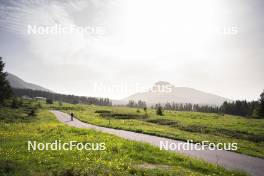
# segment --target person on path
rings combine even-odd
[[[74,114],[73,113],[69,114],[71,115],[71,121],[73,121]]]

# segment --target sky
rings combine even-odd
[[[0,55],[6,64],[6,70],[29,82],[37,84],[54,91],[60,93],[121,99],[137,92],[144,91],[158,81],[167,81],[178,87],[189,87],[215,94],[232,99],[245,99],[250,100],[257,99],[264,88],[264,19],[264,1],[260,0],[175,0],[59,0],[33,0],[29,1],[23,0],[0,0]],[[60,27],[67,29],[80,29],[73,32],[58,32]],[[80,31],[88,28],[86,32]]]

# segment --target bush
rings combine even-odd
[[[59,106],[62,106],[63,104],[60,100],[59,102]]]
[[[111,113],[111,111],[107,110],[96,110],[95,113]]]
[[[159,106],[156,111],[156,114],[162,116],[163,115],[163,111],[161,106]]]
[[[53,104],[53,100],[51,99],[46,99],[46,103],[49,104]]]
[[[11,104],[11,108],[16,109],[23,106],[23,102],[22,99],[14,98],[13,97]]]
[[[12,101],[11,106],[11,108],[16,109],[19,107],[18,104],[17,99],[15,97]]]
[[[31,109],[28,114],[28,116],[36,116],[36,109]]]
[[[161,125],[169,125],[170,126],[177,127],[179,123],[178,121],[166,119],[148,119],[150,120],[146,120],[148,121],[146,122],[153,123]]]
[[[27,115],[27,116],[31,117],[36,116],[37,108],[35,107],[27,107],[25,111]]]
[[[98,110],[100,111],[95,111],[95,112],[100,114],[101,117],[106,118],[122,119],[144,119],[145,117],[146,116],[136,114],[120,113],[114,113],[110,111],[104,110]]]
[[[38,102],[37,106],[38,108],[42,108],[42,106],[40,102]]]

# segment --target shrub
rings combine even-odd
[[[42,108],[42,106],[40,102],[38,102],[37,106],[38,108]]]
[[[16,109],[19,107],[18,104],[17,98],[14,98],[12,99],[11,108]]]
[[[46,99],[46,103],[49,104],[53,104],[53,100],[51,99]]]
[[[156,111],[156,114],[162,116],[163,115],[163,111],[161,106],[159,106]]]
[[[23,107],[23,100],[20,98],[15,98],[17,97],[13,98],[10,106],[12,107],[10,108],[16,109],[22,107]]]
[[[107,110],[96,110],[95,113],[111,113],[111,111]]]
[[[33,107],[31,109],[30,107],[27,111],[27,115],[30,117],[36,116],[36,113],[37,109]]]
[[[153,123],[161,125],[167,125],[175,127],[179,126],[177,125],[180,123],[174,120],[164,119],[148,119],[150,120],[146,120],[148,121],[146,122]]]
[[[113,113],[110,111],[100,110],[102,111],[95,111],[96,113],[100,113],[100,116],[106,118],[124,119],[143,119],[146,117],[143,115],[134,114],[122,113]]]

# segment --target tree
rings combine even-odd
[[[144,113],[144,118],[148,118],[147,107],[142,108],[144,109],[145,115]]]
[[[47,99],[51,99],[54,101],[59,101],[73,104],[76,103],[80,103],[78,102],[85,104],[93,104],[101,106],[112,106],[112,103],[110,99],[106,98],[101,98],[89,97],[79,96],[60,94],[50,92],[35,90],[27,89],[23,89],[13,88],[12,90],[15,96],[20,97],[24,96],[28,96],[30,98],[39,97],[43,97]]]
[[[19,105],[17,98],[13,98],[11,105],[11,108],[15,109],[19,107],[18,103]]]
[[[30,107],[27,112],[27,115],[30,117],[36,116],[37,108],[35,107]]]
[[[264,119],[264,89],[263,92],[260,94],[259,105],[257,109],[257,114],[259,117],[263,117]]]
[[[49,104],[53,104],[53,100],[48,98],[47,100],[46,98],[46,103]]]
[[[4,100],[10,98],[12,95],[12,91],[8,81],[6,78],[8,73],[4,72],[4,68],[5,64],[2,60],[2,57],[0,57],[0,104],[3,104]]]
[[[163,111],[161,106],[158,106],[156,112],[156,114],[162,116],[163,115]]]
[[[59,101],[59,106],[62,106],[63,105],[62,101]]]
[[[135,102],[133,100],[129,100],[128,104],[126,105],[129,107],[134,107],[135,106]]]

